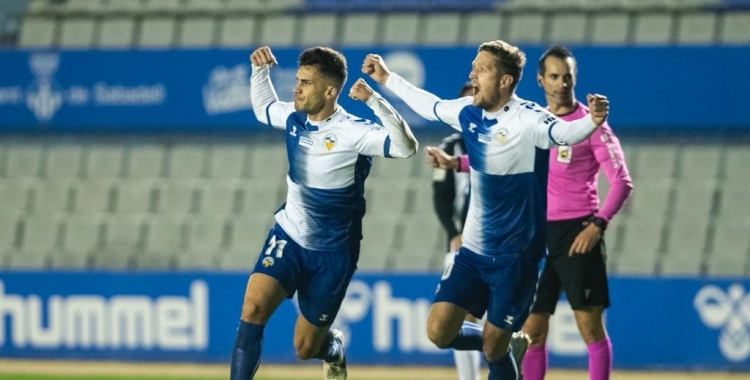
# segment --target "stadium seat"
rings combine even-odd
[[[450,46],[454,46],[458,44],[461,31],[461,15],[454,13],[441,13],[437,14],[429,14],[425,17],[422,36],[422,45]]]
[[[7,266],[9,269],[32,270],[38,270],[45,269],[49,264],[49,252],[19,251],[13,251],[8,254],[6,258]]]
[[[312,14],[307,15],[300,19],[301,25],[301,30],[299,44],[303,46],[311,46],[330,45],[336,41],[338,20],[335,14]]]
[[[708,180],[703,182],[690,182],[680,181],[675,183],[675,202],[673,210],[674,217],[679,219],[685,217],[693,219],[696,218],[706,218],[713,212],[716,199],[716,180]]]
[[[707,261],[707,274],[713,276],[738,276],[747,274],[746,272],[748,261],[748,252],[750,252],[750,220],[746,215],[735,218],[721,218],[716,220],[714,227],[713,245]]]
[[[750,30],[750,11],[739,12],[728,12],[724,14],[723,25],[719,38],[722,43],[727,44],[746,44],[750,42],[750,33],[747,32]]]
[[[747,170],[747,165],[750,160],[750,148],[746,145],[730,145],[726,151],[726,157],[723,177],[727,182],[736,183],[750,183],[750,170]]]
[[[341,36],[340,41],[341,45],[349,47],[353,46],[364,47],[368,47],[376,44],[378,40],[380,27],[379,18],[378,14],[364,13],[366,14],[352,13],[341,15]]]
[[[168,176],[174,178],[200,178],[205,176],[206,148],[206,144],[178,144],[169,149],[168,158]]]
[[[185,18],[182,22],[181,32],[179,35],[179,46],[188,48],[197,47],[209,47],[214,45],[215,40],[216,20],[214,17],[202,16]]]
[[[41,213],[43,214],[67,211],[71,209],[73,196],[72,191],[73,183],[71,179],[49,179],[41,181],[35,188],[33,193],[34,197],[30,208],[36,213]]]
[[[208,167],[209,169],[207,174],[209,178],[217,178],[232,179],[245,177],[248,169],[248,154],[247,147],[243,145],[233,144],[229,145],[219,144],[214,144],[209,148]]]
[[[269,15],[264,18],[262,24],[262,31],[260,36],[259,45],[266,45],[276,47],[288,47],[296,45],[296,30],[299,23],[296,16],[281,14],[277,15],[273,15]]]
[[[368,271],[381,271],[387,269],[392,269],[387,262],[391,253],[394,248],[396,232],[400,225],[398,222],[398,215],[390,215],[377,212],[368,212],[363,221],[363,238],[358,266],[361,270]]]
[[[91,264],[90,256],[85,254],[80,254],[76,252],[71,253],[67,252],[55,252],[49,256],[49,262],[51,267],[55,269],[75,269],[79,270],[84,269],[88,269]]]
[[[709,225],[707,216],[702,215],[702,217],[694,218],[673,218],[667,224],[668,233],[667,250],[665,254],[662,258],[661,269],[661,274],[672,275],[691,275],[696,276],[701,274],[701,268],[704,258],[703,254]]]
[[[135,145],[129,149],[127,172],[127,176],[131,178],[148,178],[161,177],[164,173],[165,155],[164,147],[156,144],[151,144],[147,145]]]
[[[634,187],[636,188],[626,203],[624,208],[629,215],[636,216],[650,216],[659,217],[665,214],[669,211],[671,195],[672,195],[672,180],[668,179],[654,179],[638,182]]]
[[[59,45],[63,48],[89,48],[94,45],[96,21],[92,18],[72,17],[64,19],[61,25]]]
[[[138,214],[115,214],[104,221],[105,232],[104,233],[104,245],[99,255],[112,255],[121,254],[128,256],[136,252],[142,251],[145,237],[144,230],[143,216]]]
[[[435,218],[437,221],[437,216],[434,210],[433,189],[432,182],[426,179],[417,183],[412,186],[413,196],[410,207],[408,208],[411,213],[426,218]]]
[[[105,1],[99,0],[67,0],[63,2],[60,2],[59,9],[60,13],[71,15],[78,15],[82,14],[87,15],[97,15],[105,11]]]
[[[748,202],[748,195],[750,192],[747,187],[747,183],[731,182],[724,182],[720,194],[719,215],[722,217],[740,217],[750,215],[750,202]]]
[[[170,214],[180,214],[184,215],[192,212],[196,212],[198,208],[199,188],[199,183],[194,180],[178,180],[174,179],[157,185],[157,197],[156,212]]]
[[[56,37],[56,19],[49,17],[34,17],[31,16],[24,18],[20,31],[18,39],[18,46],[22,48],[47,48],[55,45]]]
[[[41,168],[43,151],[41,144],[20,144],[16,145],[10,145],[6,150],[7,160],[6,177],[12,178],[29,177],[38,177],[41,172]]]
[[[99,37],[98,42],[98,46],[104,48],[128,48],[134,45],[135,18],[129,17],[117,16],[119,17],[111,17],[104,18],[100,25]],[[130,2],[116,2],[119,3],[132,3]]]
[[[409,218],[403,220],[399,232],[401,234],[399,246],[392,250],[389,255],[393,264],[394,270],[402,272],[423,272],[428,271],[441,272],[446,251],[445,243],[447,239],[443,230],[436,218]]]
[[[381,44],[386,46],[401,45],[413,45],[419,42],[419,37],[420,15],[415,13],[393,13],[385,15],[382,25],[383,31]]]
[[[81,173],[83,158],[83,149],[78,145],[56,144],[46,148],[46,156],[44,168],[44,177],[48,178],[55,178],[64,179],[78,177]]]
[[[243,192],[243,205],[241,213],[252,213],[272,215],[275,210],[284,202],[285,193],[282,188],[272,183],[266,183],[262,181],[250,181],[242,186]]]
[[[144,12],[151,14],[158,13],[162,13],[173,14],[182,9],[184,4],[182,0],[147,0],[143,3],[144,5]]]
[[[218,255],[208,254],[201,252],[191,252],[189,251],[174,257],[175,268],[182,270],[215,270],[217,266],[217,259]]]
[[[165,48],[172,47],[175,43],[175,36],[176,22],[174,17],[162,16],[157,17],[148,17],[143,19],[141,23],[140,32],[138,36],[138,41],[137,46],[143,48]]]
[[[188,244],[187,255],[214,257],[218,256],[221,251],[226,248],[228,237],[229,227],[224,217],[217,216],[213,217],[209,216],[201,215],[202,216],[189,219],[186,223],[188,231]]]
[[[626,44],[629,38],[630,15],[626,12],[612,11],[600,12],[592,19],[592,30],[590,38],[591,43],[597,45],[615,45]],[[628,159],[626,154],[626,160]]]
[[[0,203],[0,213],[11,212],[18,212],[27,210],[28,208],[30,197],[30,191],[35,183],[35,181],[3,180],[5,181],[0,181],[0,199],[3,199]]]
[[[146,252],[133,256],[133,260],[135,268],[141,270],[170,270],[175,268],[175,261],[173,256],[164,252]]]
[[[116,185],[115,212],[122,214],[132,213],[141,214],[149,212],[154,212],[156,209],[156,183],[151,180],[147,179],[145,180],[134,180],[122,181]]]
[[[187,231],[184,215],[178,215],[160,214],[150,218],[146,223],[147,228],[145,241],[144,252],[148,254],[166,256],[170,256],[184,252],[187,241]]]
[[[228,16],[220,22],[218,34],[218,45],[224,47],[245,47],[253,45],[256,35],[256,28],[257,22],[255,16]]]
[[[654,271],[657,257],[662,248],[662,242],[664,230],[664,222],[663,218],[657,216],[655,217],[630,217],[622,221],[623,227],[623,236],[621,237],[620,252],[616,252],[618,273],[623,274],[652,274]]]
[[[385,181],[391,182],[389,181],[396,179],[402,181],[409,181],[416,177],[417,170],[416,166],[426,165],[425,160],[415,159],[404,160],[400,159],[391,159],[380,157],[373,157],[372,165],[370,173],[367,183],[371,183],[375,181],[381,181],[381,177]]]
[[[289,165],[287,159],[285,146],[277,143],[270,143],[266,144],[253,144],[248,149],[251,156],[250,173],[251,178],[266,181],[274,181],[278,183],[285,183]]]
[[[213,13],[220,12],[224,6],[224,0],[187,0],[184,5],[184,9],[189,12],[194,12],[200,14]]]
[[[515,44],[538,44],[545,43],[545,26],[547,21],[544,13],[536,12],[516,12],[507,20],[509,24],[507,31],[508,35],[507,40],[511,41]]]
[[[587,32],[587,15],[579,12],[560,12],[552,15],[550,25],[550,33],[549,38],[551,43],[579,45],[586,43],[589,36]]]
[[[81,213],[70,215],[63,219],[62,224],[63,229],[61,249],[59,253],[65,253],[72,256],[78,256],[88,258],[90,254],[98,250],[102,246],[103,242],[102,214],[92,213]],[[53,262],[57,260],[53,259]]]
[[[110,15],[114,14],[121,15],[126,15],[130,16],[135,15],[139,15],[145,12],[144,2],[140,1],[110,1],[105,4],[104,8],[106,13]]]
[[[114,207],[115,190],[112,181],[107,179],[98,180],[92,179],[73,184],[73,203],[70,209],[75,212],[100,212],[111,211]]]
[[[22,219],[20,227],[22,228],[20,246],[20,250],[27,252],[40,252],[49,253],[59,246],[60,218],[55,214],[50,215],[38,214],[26,216]]]
[[[227,250],[222,256],[240,255],[250,257],[253,263],[259,252],[263,249],[263,245],[268,235],[270,229],[274,224],[273,216],[266,214],[253,214],[247,213],[230,222],[230,231]]]
[[[371,181],[366,185],[365,195],[368,211],[380,214],[401,214],[407,212],[411,207],[408,201],[413,196],[411,188],[409,184],[398,183],[382,181]]]
[[[670,44],[673,40],[672,32],[673,28],[673,17],[671,13],[665,12],[645,12],[638,13],[635,20],[634,43],[641,45],[660,44]]]
[[[18,224],[20,216],[20,212],[0,212],[0,255],[16,246],[17,240]]]
[[[238,12],[255,12],[265,10],[267,0],[226,0],[225,6],[225,10],[231,14]]]
[[[492,13],[482,12],[480,13],[471,13],[466,16],[465,21],[465,36],[462,43],[471,46],[477,46],[482,43],[490,40],[494,40],[502,37],[501,29],[507,21],[506,17],[498,13]]]
[[[714,44],[715,37],[717,17],[715,13],[699,12],[692,13],[690,12],[684,12],[679,14],[677,21],[677,42],[680,44],[688,44],[692,45],[699,44]]]
[[[238,206],[241,195],[238,184],[232,181],[224,182],[212,182],[200,184],[199,189],[200,193],[199,198],[199,211],[201,215],[210,214],[226,216],[232,213],[240,211]]]
[[[123,173],[124,153],[124,149],[122,145],[106,144],[97,144],[89,147],[86,154],[86,159],[85,163],[84,176],[91,178],[114,178],[119,176]]]
[[[675,162],[677,162],[677,146],[665,144],[650,144],[648,145],[640,145],[635,156],[635,160],[629,160],[628,164],[634,168],[633,177],[640,180],[644,179],[649,180],[655,179],[660,180],[672,178],[675,174]]]
[[[680,181],[686,184],[695,183],[703,183],[703,182],[717,179],[719,175],[719,167],[721,156],[721,150],[719,146],[714,144],[697,144],[693,145],[683,145],[680,158]]]
[[[236,272],[249,273],[257,261],[259,248],[257,249],[252,249],[232,251],[225,253],[217,258],[217,266],[219,270],[227,272]]]
[[[92,266],[97,269],[120,270],[132,269],[134,266],[133,252],[131,247],[118,246],[116,247],[110,247],[94,254],[91,258]]]

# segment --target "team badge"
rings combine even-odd
[[[334,134],[329,135],[325,136],[325,144],[324,144],[327,150],[330,151],[334,148],[337,141],[337,136]]]
[[[561,146],[559,147],[558,148],[557,157],[557,161],[563,163],[570,163],[572,158],[572,147],[568,146]]]
[[[262,262],[263,266],[267,268],[273,265],[274,263],[274,259],[271,257],[265,257]]]
[[[496,137],[498,142],[502,143],[506,143],[505,142],[508,137],[509,133],[508,129],[504,128],[502,128],[498,130]]]

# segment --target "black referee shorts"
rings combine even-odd
[[[548,247],[549,255],[546,260],[539,282],[536,299],[532,307],[532,313],[548,313],[553,314],[562,291],[564,291],[573,310],[595,306],[610,307],[606,266],[606,249],[602,238],[589,253],[569,256],[568,252],[576,237],[589,224],[589,216],[577,219],[548,222]]]

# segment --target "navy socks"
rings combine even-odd
[[[261,355],[263,334],[265,326],[240,321],[235,344],[232,354],[232,358],[230,380],[252,380],[259,365]]]

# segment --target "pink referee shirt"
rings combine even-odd
[[[571,146],[562,146],[551,149],[548,182],[548,205],[547,216],[548,220],[561,220],[572,219],[594,214],[608,221],[618,212],[632,191],[632,182],[624,159],[624,155],[619,141],[606,122],[586,140]],[[609,182],[609,191],[600,209],[597,186],[597,179],[600,168]],[[558,117],[567,121],[581,119],[589,114],[588,108],[578,101],[575,110],[569,114]]]
[[[631,178],[624,160],[624,155],[619,141],[606,122],[586,140],[571,146],[562,146],[550,149],[547,219],[551,221],[573,219],[593,214],[608,221],[617,213],[631,193],[633,188]],[[600,168],[609,182],[609,191],[600,209],[597,186],[597,179]],[[588,107],[578,101],[575,110],[569,114],[557,117],[566,121],[573,121],[589,115]],[[468,156],[462,156],[460,167],[464,172],[469,170]]]

